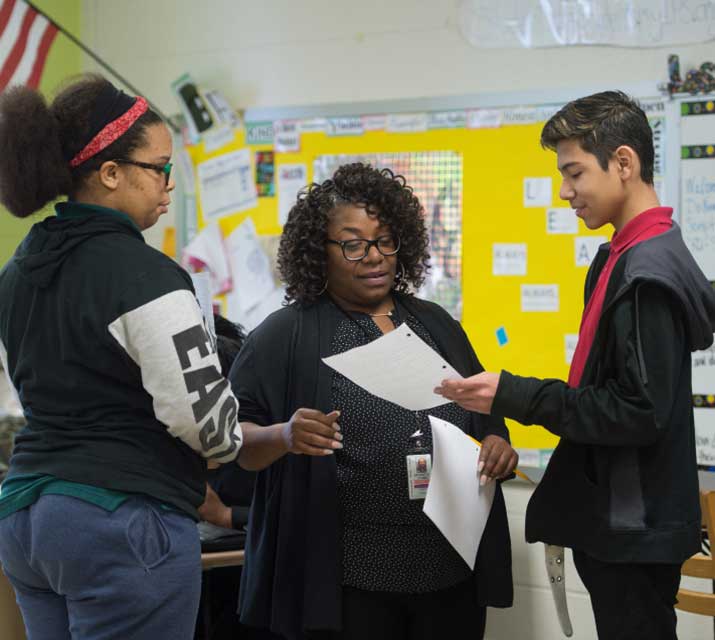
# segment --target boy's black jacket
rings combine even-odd
[[[675,223],[671,230],[634,246],[619,258],[609,281],[602,314],[579,388],[572,388],[560,380],[525,378],[502,372],[492,411],[494,415],[510,417],[525,424],[541,424],[561,438],[526,512],[526,540],[576,548],[604,562],[680,563],[700,549],[700,514],[691,385],[691,352],[711,346],[715,329],[715,293],[683,242],[680,230]],[[609,244],[602,245],[589,271],[585,288],[585,300],[589,300],[608,255]]]

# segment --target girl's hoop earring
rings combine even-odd
[[[327,277],[323,288],[319,291],[317,295],[318,297],[320,296],[327,291],[328,283]]]

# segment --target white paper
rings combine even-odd
[[[492,481],[483,486],[479,485],[478,464],[481,447],[453,424],[429,415],[432,430],[433,444],[433,463],[429,486],[423,510],[464,560],[470,569],[474,569],[478,549],[493,503],[496,483]]]
[[[363,122],[361,116],[356,116],[354,117],[347,117],[329,118],[326,131],[329,136],[362,135],[363,133]]]
[[[372,131],[383,130],[386,128],[387,118],[386,114],[378,114],[374,115],[365,115],[361,117],[362,127],[364,131]]]
[[[211,281],[207,272],[190,274],[195,290],[197,300],[207,326],[211,334],[215,337],[215,331],[213,311],[213,298],[211,288]]]
[[[551,106],[533,107],[521,107],[507,108],[502,110],[502,120],[504,125],[527,125],[547,121],[559,110],[560,106],[550,105]]]
[[[571,364],[577,345],[579,337],[579,334],[565,334],[565,361],[567,365]]]
[[[300,150],[300,135],[299,122],[294,120],[288,120],[284,121],[278,121],[274,122],[274,150],[277,152],[296,152]]]
[[[199,178],[201,203],[204,216],[207,220],[220,218],[226,215],[239,212],[257,206],[257,194],[251,166],[251,155],[249,149],[245,148],[240,150],[222,155],[200,163],[197,168]]]
[[[546,212],[546,230],[547,234],[577,234],[579,229],[578,223],[578,219],[573,209],[569,208],[549,208]]]
[[[540,468],[541,458],[541,449],[525,448],[515,448],[518,455],[519,467],[520,469],[527,468],[533,468],[537,469]]]
[[[327,126],[327,118],[319,117],[302,120],[299,123],[299,129],[300,133],[325,133]]]
[[[248,333],[255,328],[271,313],[278,310],[282,307],[285,295],[285,288],[276,287],[251,309],[245,310],[239,305],[239,296],[233,296],[229,294],[226,298],[227,304],[226,316],[232,321],[241,324]]]
[[[208,225],[199,233],[190,242],[182,251],[181,265],[196,270],[205,268],[209,270],[212,295],[218,295],[229,291],[232,287],[232,280],[230,267],[221,232],[218,223],[214,222]]]
[[[527,271],[527,245],[524,243],[493,243],[493,275],[526,275]]]
[[[233,276],[234,285],[233,290],[229,295],[232,299],[231,305],[236,305],[245,312],[255,306],[275,288],[269,258],[261,246],[257,236],[254,223],[251,218],[247,218],[226,238],[226,246]]]
[[[683,239],[707,278],[715,281],[715,157],[681,160],[681,224]],[[707,116],[697,116],[703,120],[715,124],[715,117]],[[710,136],[715,139],[715,128]],[[698,119],[691,116],[688,121]]]
[[[464,109],[457,111],[453,111],[433,112],[429,113],[428,124],[428,129],[440,129],[465,128],[467,124],[467,113]]]
[[[307,168],[305,164],[301,163],[294,164],[284,164],[277,167],[277,187],[279,218],[279,224],[282,226],[286,224],[290,210],[296,202],[298,191],[307,185]]]
[[[211,89],[204,92],[204,96],[212,113],[215,117],[216,121],[225,125],[232,129],[242,127],[241,119],[225,97],[217,90]]]
[[[524,179],[524,188],[523,199],[524,207],[550,207],[552,203],[552,177],[528,177]]]
[[[694,410],[695,434],[696,454],[697,464],[709,466],[715,465],[715,409],[711,408],[696,408]]]
[[[210,153],[217,150],[226,145],[233,142],[235,138],[235,134],[233,129],[227,126],[219,126],[204,133],[203,138],[205,153]]]
[[[490,109],[476,109],[468,111],[467,118],[467,127],[471,129],[488,128],[496,128],[501,126],[502,120],[502,114],[500,110]]]
[[[409,410],[418,411],[435,407],[451,402],[433,391],[445,379],[462,379],[461,375],[435,351],[422,341],[408,325],[403,323],[398,328],[367,344],[323,359],[326,364],[372,394]]]
[[[708,349],[694,352],[691,356],[692,366],[692,394],[707,395],[715,394],[715,344],[708,348]]]
[[[600,246],[609,240],[604,236],[578,236],[574,239],[575,253],[575,264],[577,267],[582,266],[588,267],[592,262]]]
[[[422,132],[427,130],[428,118],[427,113],[423,112],[424,113],[391,114],[387,116],[386,129],[388,132],[397,133]]]
[[[524,312],[555,312],[559,310],[559,285],[521,285],[521,310]]]

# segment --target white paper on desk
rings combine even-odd
[[[261,246],[258,238],[253,220],[249,216],[226,238],[226,246],[233,276],[233,289],[228,296],[234,299],[228,304],[237,304],[244,312],[255,306],[274,290],[275,286],[271,270],[269,258]]]
[[[200,233],[199,232],[183,250],[181,262],[184,267],[190,266],[195,269],[207,268],[210,273],[212,295],[218,295],[229,291],[232,286],[232,279],[228,260],[221,231],[217,222],[207,225]]]
[[[403,323],[398,328],[367,344],[323,359],[325,363],[373,395],[389,401],[409,410],[418,411],[435,407],[451,402],[433,391],[445,379],[462,379],[461,375],[435,351],[419,338],[407,324]]]
[[[495,481],[480,487],[477,467],[481,447],[456,426],[433,416],[429,416],[432,429],[433,449],[433,460],[430,482],[423,510],[468,565],[470,569],[474,569],[478,549],[492,505],[495,492]]]

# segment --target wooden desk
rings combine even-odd
[[[202,574],[202,588],[200,618],[196,623],[203,627],[203,638],[211,638],[211,578],[210,574],[212,569],[235,566],[243,566],[245,554],[244,550],[231,550],[233,551],[207,552],[201,554]]]
[[[215,568],[233,566],[240,566],[244,564],[244,560],[245,554],[244,550],[235,550],[233,551],[209,552],[201,554],[201,562],[203,571],[209,570]]]

